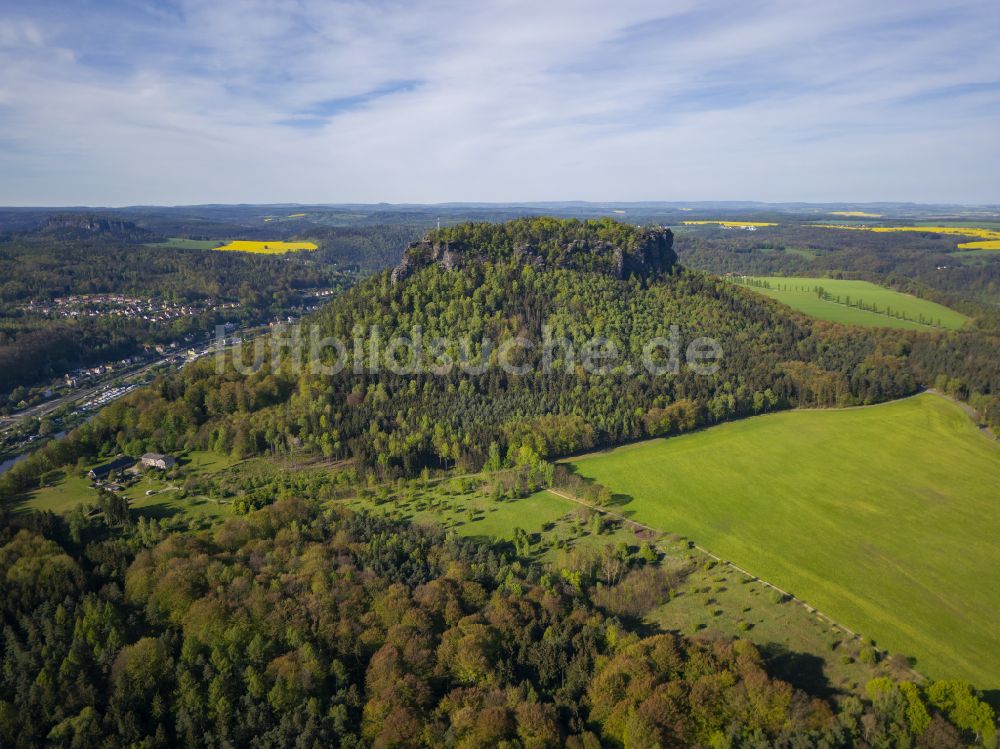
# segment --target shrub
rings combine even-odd
[[[872,646],[867,646],[861,650],[859,658],[862,663],[869,665],[875,665],[880,659],[878,650]]]

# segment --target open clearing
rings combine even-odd
[[[995,250],[982,249],[978,250],[968,250],[952,253],[951,257],[957,259],[964,265],[983,265],[1000,260],[1000,252]]]
[[[130,499],[129,506],[139,514],[151,517],[164,517],[180,513],[196,518],[226,516],[230,514],[230,507],[201,496],[189,497],[181,489],[182,480],[173,480],[156,471],[146,471],[122,492]],[[106,461],[105,459],[86,465],[83,469],[63,468],[58,477],[48,485],[33,491],[22,501],[17,506],[25,510],[49,511],[60,514],[69,512],[78,505],[96,503],[97,493],[85,471]],[[212,474],[236,463],[230,457],[204,451],[190,451],[180,455],[181,462],[187,469],[187,475],[199,476]]]
[[[961,328],[969,320],[965,315],[942,305],[865,281],[799,277],[738,277],[736,281],[759,293],[765,294],[800,312],[824,320],[867,327],[885,327],[903,329],[926,330],[931,326],[955,330]],[[827,293],[823,299],[816,292],[820,287]],[[859,302],[868,308],[856,307]]]
[[[848,627],[878,641],[880,647],[915,657],[917,668],[935,678],[961,677],[984,689],[1000,689],[1000,632],[995,623],[1000,607],[1000,444],[984,437],[957,404],[931,393],[898,402],[856,409],[794,411],[756,417],[673,438],[652,440],[572,460],[579,472],[624,495],[618,512],[661,530],[678,533],[796,595]]]
[[[317,245],[312,242],[261,241],[235,240],[214,249],[218,251],[224,251],[245,252],[259,254],[282,254],[299,251],[313,251],[318,249]]]
[[[164,242],[146,244],[147,246],[160,248],[212,250],[226,243],[221,240],[199,240],[184,238],[170,238]]]
[[[765,227],[777,226],[778,224],[773,222],[738,221],[722,220],[687,220],[680,222],[684,225],[694,226],[695,225],[717,225],[728,228]]]

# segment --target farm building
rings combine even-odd
[[[153,468],[159,470],[168,470],[173,467],[176,461],[173,456],[155,453],[147,453],[142,456],[141,461],[142,466],[146,468]]]
[[[135,463],[134,459],[127,456],[120,456],[109,462],[95,467],[87,475],[93,480],[102,480],[113,474],[121,471],[131,466]]]

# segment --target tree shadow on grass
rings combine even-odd
[[[647,620],[640,616],[635,616],[618,613],[617,615],[623,625],[628,631],[636,633],[641,638],[650,637],[670,631],[682,637],[682,632],[675,630],[664,630],[659,624]],[[614,612],[603,610],[610,615],[615,615]]]
[[[614,493],[608,507],[621,507],[634,501],[634,497],[630,495],[622,493]]]
[[[560,463],[559,467],[572,477],[570,481],[576,481],[580,484],[575,487],[571,484],[565,487],[557,485],[557,489],[563,488],[569,493],[578,495],[580,499],[587,501],[588,490],[603,486],[590,477],[580,475],[577,465],[566,463]],[[631,503],[634,499],[631,495],[612,492],[610,501],[605,505],[609,508],[617,508]],[[611,487],[603,487],[610,491]]]
[[[795,652],[778,643],[769,643],[759,647],[770,674],[809,694],[826,699],[832,698],[839,692],[830,683],[824,671],[825,661],[815,654]]]
[[[174,504],[166,502],[162,502],[137,508],[131,508],[132,514],[137,517],[145,517],[149,520],[155,519],[162,520],[176,516],[181,513],[181,509]]]
[[[1000,712],[1000,688],[995,689],[989,689],[981,690],[982,698],[985,702],[991,706],[995,711]]]

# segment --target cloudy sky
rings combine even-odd
[[[499,0],[338,2],[326,0],[0,0],[0,205],[101,205],[263,202],[405,202],[567,200],[766,200],[1000,203],[1000,3],[995,0],[719,0]]]

